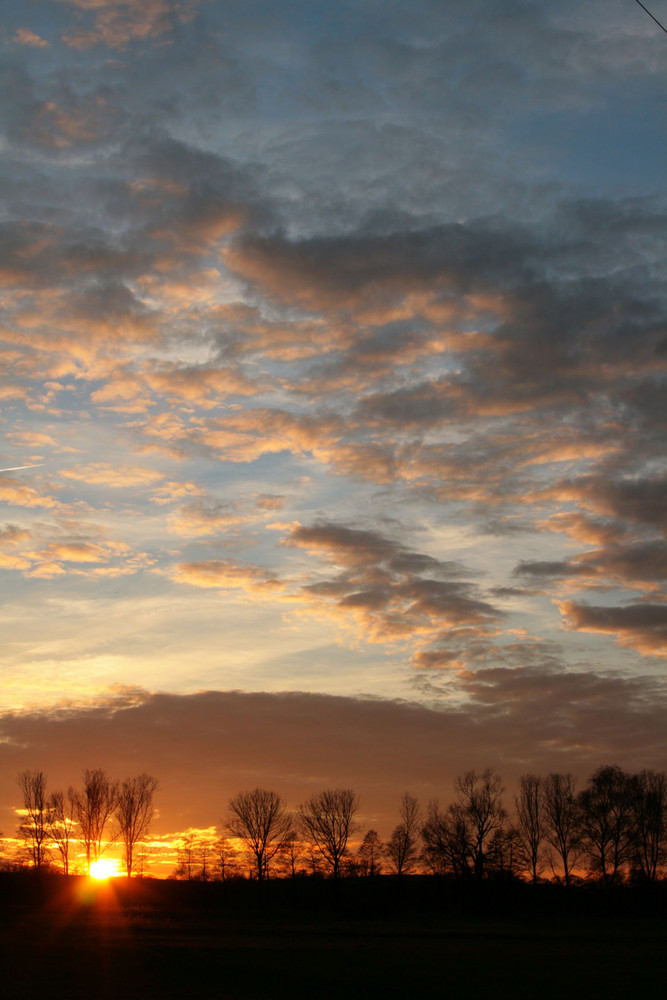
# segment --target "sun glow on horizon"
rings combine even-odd
[[[120,874],[118,861],[115,859],[105,858],[101,858],[96,861],[91,863],[90,867],[89,876],[94,880],[102,881],[112,877],[116,877]]]

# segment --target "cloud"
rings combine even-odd
[[[191,482],[187,482],[169,481],[160,485],[152,490],[151,501],[156,504],[163,505],[181,500],[187,497],[199,497],[203,495],[203,491],[201,487]]]
[[[67,544],[61,543],[55,543],[49,546],[49,554],[57,560],[78,563],[96,563],[104,561],[108,558],[108,549],[98,544],[76,542]],[[127,547],[121,543],[113,547],[117,551],[127,551]]]
[[[256,567],[239,565],[226,560],[207,560],[180,563],[173,567],[170,576],[175,583],[186,583],[193,586],[209,589],[228,590],[241,590],[249,593],[270,596],[282,588],[282,584],[269,572]]]
[[[16,32],[13,39],[17,44],[33,47],[42,48],[46,48],[50,47],[50,43],[29,29],[25,28],[19,28]]]
[[[628,522],[632,527],[667,530],[667,475],[661,470],[653,475],[637,474],[621,478],[613,476],[590,475],[570,481],[563,481],[554,487],[554,496],[578,501],[584,509],[598,516],[613,518],[620,522]]]
[[[156,39],[171,31],[177,22],[191,18],[198,4],[197,0],[145,0],[139,8],[132,0],[59,0],[84,12],[93,12],[93,28],[74,27],[67,30],[63,36],[64,43],[76,49],[87,49],[99,44],[116,49],[124,49],[132,42]]]
[[[214,535],[241,524],[248,520],[247,515],[243,515],[235,504],[224,503],[214,501],[209,498],[195,501],[182,507],[177,511],[169,515],[168,520],[169,531],[184,537],[204,537]]]
[[[522,732],[530,743],[536,740],[545,748],[552,747],[558,756],[566,747],[587,754],[598,741],[608,738],[614,726],[618,726],[618,750],[624,752],[638,742],[643,725],[649,742],[656,741],[656,746],[663,742],[656,727],[656,717],[651,702],[654,697],[658,705],[664,703],[665,689],[663,681],[658,678],[632,676],[628,673],[556,669],[552,667],[493,667],[472,672],[464,672],[460,678],[462,687],[471,698],[474,706],[470,713],[500,718],[509,727],[516,725],[515,738],[519,743]]]
[[[16,507],[53,509],[58,506],[57,501],[51,497],[41,495],[34,489],[26,485],[22,482],[3,475],[0,479],[0,501]]]
[[[0,529],[0,543],[13,545],[31,538],[30,532],[15,525],[6,525],[4,528]]]
[[[57,443],[51,435],[43,432],[33,431],[15,431],[7,434],[7,438],[13,442],[17,446],[29,448],[35,448],[56,447]]]
[[[303,549],[319,557],[323,564],[332,570],[325,576],[302,585],[301,594],[310,602],[343,624],[350,619],[360,637],[367,641],[389,643],[399,641],[423,644],[433,640],[442,629],[466,626],[485,631],[501,617],[500,612],[480,597],[475,586],[464,579],[468,574],[463,566],[454,562],[445,562],[412,550],[374,530],[362,530],[335,523],[324,522],[309,527],[298,525],[291,529],[282,544]]]
[[[247,409],[242,412],[231,412],[223,417],[197,418],[177,429],[171,421],[166,430],[162,424],[146,424],[144,430],[147,436],[165,437],[185,449],[204,450],[227,462],[252,462],[265,455],[288,451],[298,455],[325,452],[343,432],[344,424],[340,417],[332,414],[314,415],[295,414],[281,409],[266,408],[262,409]]]
[[[520,257],[525,257],[526,248],[516,244],[508,228],[503,240],[482,225],[446,225],[414,232],[398,232],[381,235],[360,234],[336,238],[322,237],[299,241],[288,241],[280,234],[271,237],[238,239],[224,255],[229,268],[262,286],[267,293],[283,301],[298,302],[309,309],[331,312],[377,310],[376,324],[393,318],[392,309],[410,293],[428,290],[430,302],[447,292],[479,291],[481,284],[493,275],[500,287],[510,279],[510,261],[521,269]],[[520,272],[513,275],[512,285],[520,279]],[[499,252],[502,244],[506,254]]]
[[[560,602],[558,606],[569,629],[590,632],[616,635],[619,645],[637,650],[645,655],[667,656],[667,604],[652,604],[647,602],[624,606],[594,606],[569,600]]]
[[[415,655],[451,632],[466,631],[468,641],[494,635],[503,614],[482,598],[477,588],[467,577],[472,576],[461,563],[443,561],[411,549],[378,532],[330,522],[306,526],[296,523],[289,525],[268,525],[285,532],[281,546],[304,551],[319,558],[318,568],[302,562],[294,565],[292,575],[278,574],[261,567],[240,564],[226,560],[212,559],[177,563],[168,573],[173,581],[207,589],[242,590],[256,598],[287,600],[290,613],[306,617],[321,616],[352,632],[360,641],[410,647]],[[220,514],[213,510],[210,518],[194,512],[194,526],[183,525],[184,532],[203,536],[230,524],[228,510]]]
[[[86,577],[90,579],[97,577],[115,578],[135,573],[144,568],[151,565],[152,561],[148,556],[134,551],[126,543],[113,541],[97,543],[73,541],[71,542],[52,542],[45,549],[27,552],[29,575],[35,578],[49,579],[67,574]]]
[[[172,403],[185,402],[195,404],[198,408],[207,409],[217,408],[225,396],[246,396],[258,393],[262,390],[261,384],[253,382],[238,369],[230,368],[213,368],[209,366],[202,366],[198,368],[173,365],[161,367],[146,373],[146,383],[157,393]]]
[[[0,534],[2,558],[36,608],[45,584],[63,609],[97,579],[123,610],[161,587],[173,641],[192,649],[191,626],[175,609],[197,607],[204,677],[246,679],[217,654],[216,628],[231,606],[239,633],[263,614],[302,640],[315,664],[335,625],[339,653],[307,674],[322,686],[404,691],[411,682],[421,698],[474,699],[493,722],[495,692],[534,685],[533,708],[539,715],[557,695],[564,663],[577,668],[602,647],[618,663],[660,650],[665,556],[664,379],[666,368],[665,209],[658,170],[656,86],[665,48],[624,4],[509,4],[501,0],[390,6],[330,4],[323,19],[273,3],[270,18],[248,5],[171,0],[61,0],[56,33],[47,18],[23,29],[18,7],[9,5],[0,121],[6,158],[0,243],[3,326],[0,341],[0,393],[7,422],[6,465],[19,465],[16,448],[52,449],[72,459],[26,480],[0,478],[0,499],[19,523]],[[129,633],[106,622],[67,638],[72,661],[125,663]],[[135,627],[130,645],[133,675],[151,667],[154,650],[138,652]],[[303,677],[286,654],[279,662],[286,687]],[[129,595],[103,576],[134,573]],[[582,603],[592,590],[605,608]]]
[[[633,544],[610,544],[605,547],[579,554],[567,560],[552,562],[540,562],[522,561],[514,569],[513,574],[531,579],[547,581],[561,578],[567,587],[587,586],[604,588],[612,582],[636,589],[656,590],[667,581],[667,543],[661,539],[654,539],[646,542]]]
[[[83,577],[89,580],[120,577],[134,574],[151,566],[155,560],[146,553],[142,553],[123,541],[106,538],[107,531],[103,525],[66,518],[64,509],[59,509],[54,520],[33,523],[30,530],[13,524],[0,531],[0,563],[5,570],[20,571],[26,578],[51,580],[60,577]]]
[[[115,692],[98,704],[60,704],[45,712],[5,713],[0,719],[0,799],[4,804],[3,830],[11,830],[14,819],[10,807],[18,802],[14,775],[25,768],[45,769],[50,789],[78,784],[83,767],[103,767],[114,777],[146,771],[160,779],[159,816],[152,828],[159,837],[188,826],[218,825],[230,797],[243,788],[259,786],[277,789],[293,808],[315,789],[349,785],[360,793],[362,819],[386,837],[395,824],[400,796],[407,788],[425,807],[430,798],[452,799],[454,778],[468,768],[491,766],[500,771],[508,787],[508,806],[519,773],[569,769],[583,778],[602,763],[613,761],[628,769],[663,766],[665,689],[662,680],[627,676],[515,670],[489,671],[466,678],[472,702],[467,706],[429,708],[415,703],[290,692],[277,694],[210,691],[188,695],[156,694],[131,689]]]
[[[273,512],[281,510],[285,502],[285,496],[274,494],[259,494],[255,498],[256,507],[260,510],[273,513]]]
[[[61,475],[66,479],[98,486],[105,486],[115,489],[124,489],[149,486],[162,479],[163,475],[158,471],[147,467],[126,465],[114,466],[108,463],[101,462],[62,470]]]
[[[20,571],[25,572],[31,568],[31,562],[22,556],[12,552],[5,552],[0,550],[0,566],[3,570]]]

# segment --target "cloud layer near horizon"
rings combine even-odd
[[[616,762],[629,770],[662,766],[666,749],[664,725],[667,692],[664,680],[645,681],[630,676],[573,674],[564,677],[555,671],[498,668],[478,671],[463,680],[472,698],[468,709],[431,708],[413,703],[288,692],[282,693],[206,692],[190,695],[152,695],[139,689],[119,691],[98,705],[0,716],[0,800],[6,804],[0,823],[8,836],[12,831],[18,799],[16,774],[25,767],[46,772],[50,789],[80,785],[82,768],[103,767],[112,778],[147,771],[160,779],[155,835],[173,836],[191,828],[218,826],[226,814],[228,799],[238,791],[259,786],[278,790],[293,809],[312,792],[328,787],[353,787],[361,795],[361,822],[387,836],[396,822],[398,798],[407,789],[425,806],[434,796],[450,802],[455,778],[467,769],[491,766],[503,775],[510,808],[518,776],[530,770],[543,774],[555,768],[577,774],[582,782],[602,763]]]
[[[660,168],[665,43],[641,9],[624,3],[419,2],[298,4],[87,0],[38,0],[29,10],[11,3],[0,46],[6,101],[0,113],[4,161],[0,229],[0,398],[5,419],[0,451],[0,569],[3,654],[1,709],[29,711],[104,698],[115,683],[175,695],[210,689],[402,698],[464,714],[505,752],[512,733],[495,725],[531,692],[535,725],[571,747],[585,741],[594,691],[622,690],[633,703],[651,701],[667,655],[665,409],[667,345],[664,269],[667,210]],[[633,726],[653,761],[657,736],[632,710],[617,733],[621,752]],[[549,703],[568,692],[562,733]]]

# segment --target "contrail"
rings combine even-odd
[[[39,467],[45,464],[43,463],[38,463],[34,465],[27,465],[0,469],[0,473],[3,473],[13,471],[17,471]]]

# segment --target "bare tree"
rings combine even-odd
[[[64,875],[69,875],[70,861],[70,850],[74,835],[76,824],[75,814],[76,804],[76,793],[70,785],[66,793],[60,790],[53,793],[49,798],[47,827],[49,836],[59,853]]]
[[[471,839],[471,850],[475,877],[481,879],[484,874],[485,856],[488,840],[495,831],[503,827],[506,817],[506,813],[502,805],[502,794],[504,790],[500,776],[488,768],[480,774],[473,770],[466,772],[455,780],[455,788],[459,797],[459,803],[467,820]]]
[[[222,837],[217,840],[214,846],[215,860],[214,869],[215,877],[224,882],[239,875],[238,860],[238,852],[228,838]]]
[[[590,860],[592,871],[606,883],[616,881],[620,876],[623,866],[631,858],[632,846],[631,830],[632,810],[630,777],[615,765],[607,765],[597,769],[591,777],[586,788],[579,795],[578,803],[580,810],[580,829],[582,845]]]
[[[553,850],[550,857],[552,870],[555,874],[554,859],[559,864],[566,887],[570,885],[572,870],[580,855],[579,808],[575,797],[576,779],[571,773],[552,773],[545,778],[544,786],[545,838]]]
[[[199,876],[201,881],[207,882],[214,878],[215,864],[215,856],[212,845],[209,840],[204,839],[201,843],[200,854],[201,863]]]
[[[521,869],[523,851],[518,829],[513,826],[509,827],[499,827],[495,829],[489,840],[485,856],[485,872],[490,873],[495,877],[515,878]]]
[[[148,874],[150,867],[151,860],[154,854],[154,849],[144,844],[140,844],[138,852],[135,852],[134,863],[134,870],[137,876],[142,878]]]
[[[418,857],[419,841],[420,810],[418,800],[405,791],[400,804],[400,815],[401,821],[393,830],[389,841],[385,847],[385,854],[390,863],[393,873],[399,876],[410,873]]]
[[[110,780],[103,769],[87,770],[83,772],[84,788],[76,797],[76,817],[79,824],[86,857],[86,872],[90,871],[91,863],[99,859],[107,845],[104,841],[104,831],[114,812],[117,803],[118,783]]]
[[[324,877],[326,873],[326,868],[323,856],[315,845],[308,841],[302,841],[305,857],[306,869],[311,877],[316,878]]]
[[[334,878],[338,878],[340,874],[341,862],[346,853],[349,837],[358,827],[354,820],[358,807],[358,797],[352,789],[329,789],[312,796],[298,808],[299,820],[305,835],[318,850]]]
[[[177,850],[177,865],[171,877],[181,880],[190,881],[201,880],[202,874],[202,851],[203,843],[202,838],[191,833],[184,837]]]
[[[288,877],[294,879],[300,872],[304,872],[308,864],[307,846],[299,837],[297,830],[294,827],[284,840],[282,847],[275,860],[275,865],[281,877]]]
[[[365,835],[358,851],[358,855],[361,872],[364,876],[375,876],[381,873],[381,861],[384,850],[384,846],[376,830],[370,828]]]
[[[48,830],[48,808],[46,794],[47,776],[41,771],[33,771],[27,770],[18,774],[17,782],[23,796],[23,811],[18,833],[26,844],[33,867],[38,868],[44,865],[48,858],[47,846],[49,837]]]
[[[239,793],[229,801],[229,812],[225,825],[231,834],[243,841],[253,858],[256,875],[259,880],[267,878],[271,860],[282,848],[292,829],[292,821],[281,796],[273,791],[256,788],[252,790]]]
[[[425,847],[424,860],[432,871],[437,874],[450,874],[457,878],[467,878],[472,876],[474,870],[472,844],[472,834],[470,821],[462,805],[458,802],[450,804],[446,811],[442,812],[437,799],[429,803],[428,815],[421,832]]]
[[[667,860],[667,775],[663,772],[644,770],[632,776],[631,783],[632,840],[633,848],[632,859],[635,872],[642,878],[653,882]]]
[[[543,869],[542,858],[542,845],[544,838],[545,819],[544,814],[544,795],[542,777],[530,773],[519,776],[519,796],[515,798],[516,809],[518,824],[517,829],[527,869],[532,882],[536,883]]]
[[[154,812],[153,798],[158,786],[158,780],[144,772],[136,777],[125,779],[119,787],[115,808],[115,815],[118,823],[120,839],[123,843],[126,873],[130,878],[134,869],[134,854],[137,843],[147,834]]]

